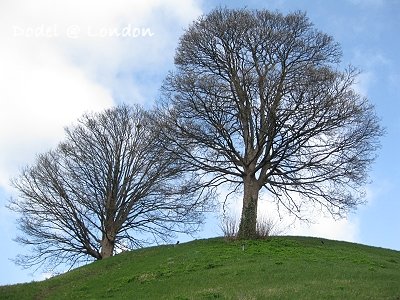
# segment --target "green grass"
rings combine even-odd
[[[277,237],[268,240],[227,242],[220,238],[194,241],[176,246],[162,246],[126,252],[102,261],[98,261],[44,281],[0,287],[0,299],[182,299],[375,299],[400,299],[400,252],[391,250],[337,241],[300,237]]]

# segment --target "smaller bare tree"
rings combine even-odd
[[[16,241],[33,248],[30,255],[18,256],[17,263],[27,267],[36,265],[54,268],[62,262],[72,266],[83,260],[92,259],[98,260],[112,256],[117,250],[135,247],[154,240],[167,240],[176,232],[193,232],[201,221],[201,212],[208,197],[199,187],[198,179],[189,176],[185,173],[179,160],[169,154],[168,157],[159,145],[157,128],[151,125],[148,113],[139,107],[120,106],[98,114],[86,114],[80,120],[78,125],[66,129],[66,138],[55,150],[39,155],[35,164],[24,169],[19,177],[13,180],[14,187],[19,191],[20,197],[11,200],[9,207],[21,215],[19,225],[22,234]]]

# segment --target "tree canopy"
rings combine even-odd
[[[163,96],[160,102],[158,120],[163,131],[164,147],[178,156],[192,169],[203,175],[203,179],[210,187],[229,182],[234,190],[243,191],[243,201],[239,236],[246,238],[256,237],[256,225],[258,201],[261,189],[267,191],[278,204],[300,217],[303,203],[312,203],[340,215],[355,207],[363,201],[364,186],[368,178],[367,172],[375,157],[375,152],[379,145],[379,138],[383,133],[373,106],[369,101],[354,89],[358,72],[354,67],[341,68],[341,47],[328,35],[317,30],[303,12],[297,12],[286,15],[266,10],[237,10],[218,8],[194,22],[181,37],[175,56],[176,69],[167,76],[163,85]]]
[[[150,122],[149,114],[138,106],[119,106],[100,113],[86,114],[80,119],[77,125],[66,128],[66,138],[56,149],[38,156],[34,165],[26,167],[19,176],[13,180],[13,184],[19,192],[19,197],[11,201],[10,208],[22,215],[18,221],[22,235],[16,241],[32,247],[29,255],[18,257],[17,262],[26,266],[46,264],[50,268],[62,263],[72,266],[84,260],[101,259],[111,256],[116,252],[138,246],[146,242],[165,241],[176,232],[193,232],[201,221],[201,213],[208,195],[198,190],[198,180],[186,174],[180,161],[165,152],[158,142],[158,131]]]

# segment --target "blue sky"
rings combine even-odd
[[[400,149],[400,103],[398,97],[400,93],[400,42],[398,35],[400,24],[400,2],[396,0],[340,0],[212,1],[180,0],[98,1],[2,0],[0,4],[0,238],[3,244],[0,251],[0,285],[43,279],[46,275],[39,271],[23,270],[10,261],[16,254],[27,250],[12,241],[16,234],[16,216],[5,208],[8,199],[16,195],[9,183],[10,178],[17,175],[21,167],[33,162],[36,154],[53,148],[63,137],[63,128],[71,124],[85,111],[98,111],[119,103],[139,103],[150,107],[158,96],[158,90],[168,70],[172,69],[175,48],[184,28],[200,15],[219,5],[235,8],[247,8],[278,10],[284,13],[297,10],[304,10],[317,28],[333,36],[343,49],[343,65],[352,64],[363,71],[355,88],[373,102],[387,132],[383,138],[379,156],[371,169],[371,183],[367,187],[367,204],[358,208],[345,219],[335,221],[315,210],[313,214],[313,223],[303,224],[286,217],[280,225],[286,234],[311,235],[350,241],[400,250],[400,203],[397,198],[400,193],[399,161],[397,156]],[[220,235],[217,216],[209,216],[209,220],[197,237],[201,238]],[[276,209],[266,199],[261,207],[264,213],[278,220]],[[123,28],[131,35],[126,37],[116,36]],[[231,202],[232,214],[239,210],[239,204]]]

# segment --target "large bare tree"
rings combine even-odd
[[[163,96],[161,100],[159,121],[164,129],[165,147],[181,151],[180,157],[192,169],[204,174],[203,178],[211,186],[229,182],[234,190],[243,191],[243,202],[239,234],[243,239],[256,237],[257,208],[260,191],[265,190],[281,205],[301,217],[301,206],[304,201],[326,208],[332,213],[341,215],[363,201],[363,186],[366,182],[368,169],[374,158],[382,131],[372,105],[355,90],[355,82],[358,72],[354,67],[341,68],[341,49],[332,37],[317,30],[303,12],[297,12],[286,15],[267,11],[234,10],[219,8],[200,18],[191,25],[180,39],[175,58],[176,70],[168,75],[163,85]]]
[[[26,266],[39,264],[54,267],[61,263],[72,266],[77,262],[87,259],[102,259],[112,256],[116,251],[137,246],[150,237],[165,240],[177,231],[190,232],[196,229],[201,219],[200,213],[207,195],[198,190],[198,180],[187,176],[183,171],[181,162],[165,152],[158,142],[158,132],[154,126],[149,123],[149,114],[139,107],[120,106],[100,113],[84,115],[76,126],[66,129],[66,139],[54,150],[38,156],[36,163],[32,166],[25,168],[13,182],[20,195],[10,203],[10,208],[22,215],[18,222],[22,235],[16,239],[21,243],[32,247],[29,255],[19,256],[17,262]]]

